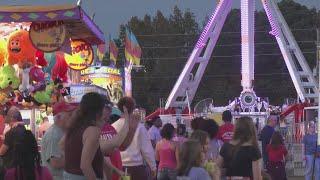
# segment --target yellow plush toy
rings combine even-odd
[[[7,57],[7,48],[6,41],[4,39],[0,39],[0,67],[4,65],[6,63]]]

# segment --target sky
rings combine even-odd
[[[119,25],[125,23],[133,16],[143,17],[146,14],[154,15],[157,10],[161,10],[167,17],[172,11],[174,6],[176,5],[183,10],[190,9],[193,13],[194,11],[197,21],[201,24],[207,14],[211,14],[214,9],[216,5],[216,0],[82,0],[82,6],[90,16],[95,12],[95,17],[94,21],[106,35],[107,38],[109,34],[114,37],[118,36]],[[42,5],[65,4],[76,3],[78,0],[0,0],[0,5]],[[315,7],[320,10],[320,0],[294,0],[310,7]],[[234,0],[234,8],[239,8],[240,0]],[[257,8],[261,8],[261,4],[260,0],[256,0]]]

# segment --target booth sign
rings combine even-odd
[[[72,56],[65,54],[65,58],[68,65],[71,69],[76,70],[83,70],[89,67],[93,62],[94,56],[92,47],[90,44],[83,40],[72,40],[71,44],[72,52]]]
[[[63,21],[52,21],[48,22],[33,22],[30,27],[30,39],[34,46],[36,48],[44,52],[53,52],[59,50],[63,45],[65,41],[66,37],[66,27]]]

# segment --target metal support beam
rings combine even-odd
[[[263,6],[265,10],[271,26],[270,34],[276,37],[276,39],[282,54],[290,75],[299,98],[301,102],[310,101],[317,101],[317,98],[314,98],[316,93],[318,92],[318,86],[313,76],[312,72],[295,39],[289,27],[281,13],[278,6],[274,0],[262,0]]]
[[[169,96],[165,108],[173,107],[186,107],[188,104],[187,99],[192,102],[206,67],[211,57],[212,52],[215,46],[227,16],[231,10],[232,0],[221,0],[217,6],[214,12],[210,18],[208,24],[207,24],[190,56],[186,64],[175,85]],[[190,74],[194,75],[193,81],[189,81]],[[186,96],[186,91],[188,91],[188,99]]]

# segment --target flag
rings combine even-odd
[[[134,34],[127,29],[126,28],[125,46],[125,56],[129,64],[140,65],[140,61],[142,52],[141,47],[140,47],[138,42]]]
[[[110,60],[114,62],[114,64],[116,64],[118,56],[118,48],[114,41],[112,40],[110,40],[109,44],[109,48]]]
[[[106,45],[105,44],[101,44],[97,46],[97,56],[100,61],[102,61],[105,55],[106,51]]]

